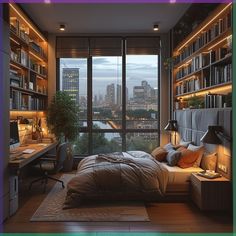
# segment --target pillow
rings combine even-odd
[[[169,143],[165,145],[164,148],[167,152],[168,151],[173,149],[176,147],[171,143]]]
[[[183,146],[181,153],[181,155],[180,160],[179,160],[177,165],[182,168],[188,168],[194,166],[195,163],[199,156],[199,152],[201,152],[201,150],[193,151],[185,148],[185,151]]]
[[[189,144],[193,143],[190,141],[184,141],[182,138],[179,143],[179,146],[182,146],[187,148]]]
[[[169,150],[167,155],[166,158],[167,162],[169,166],[173,166],[177,165],[178,162],[180,158],[181,154],[182,153],[173,149],[171,150]]]
[[[162,147],[158,147],[154,149],[151,154],[156,160],[161,162],[164,161],[165,161],[166,157],[168,152],[163,148]]]
[[[202,157],[204,150],[204,146],[198,146],[190,144],[189,145],[187,149],[193,151],[199,151],[199,154],[197,159],[193,166],[196,167],[200,167]]]
[[[217,153],[207,154],[205,153],[202,158],[201,163],[201,168],[205,170],[214,170],[214,171],[216,170],[217,158]]]

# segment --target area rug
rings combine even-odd
[[[31,221],[59,221],[67,222],[65,221],[76,222],[82,221],[99,222],[108,222],[141,221],[150,221],[145,207],[142,203],[112,203],[91,205],[83,206],[77,208],[62,210],[63,204],[66,194],[66,188],[63,190],[60,183],[56,183],[45,199],[43,201],[30,220]],[[74,175],[70,174],[64,174],[61,178],[64,182],[65,186]]]

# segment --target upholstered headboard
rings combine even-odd
[[[209,125],[218,125],[223,126],[224,134],[232,138],[232,108],[225,108],[223,109],[203,109],[183,110],[179,110],[175,111],[174,116],[178,123],[178,139],[182,138],[186,141],[192,141],[196,145],[204,145],[199,141],[203,135],[207,130]],[[231,178],[231,144],[226,140],[222,138],[222,145],[204,144],[206,150],[209,152],[217,151],[218,155],[218,159],[217,170],[219,172],[227,178]],[[225,165],[227,168],[227,173],[222,172],[218,167],[219,163]]]

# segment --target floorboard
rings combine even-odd
[[[31,191],[28,190],[28,184],[31,179],[27,178],[20,182],[20,191],[19,208],[15,215],[8,219],[4,224],[4,232],[9,233],[54,233],[65,232],[69,233],[84,232],[143,232],[186,233],[213,233],[232,232],[233,229],[232,218],[231,214],[226,212],[201,212],[191,201],[181,202],[173,202],[151,203],[146,205],[148,214],[151,221],[149,222],[59,222],[30,222],[31,217],[54,185],[54,181],[49,181],[45,194],[42,191],[42,187],[39,183],[34,185]],[[60,175],[55,176],[60,178]]]

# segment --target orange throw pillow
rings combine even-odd
[[[166,160],[167,153],[168,153],[165,149],[161,147],[158,147],[154,149],[151,154],[157,161],[161,162]]]
[[[199,151],[194,151],[184,148],[181,147],[181,150],[178,149],[182,154],[180,159],[177,165],[182,168],[187,168],[192,167],[198,158],[199,156]]]

